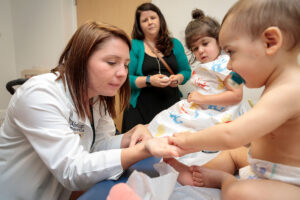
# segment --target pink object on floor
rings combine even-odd
[[[127,184],[123,183],[119,183],[115,185],[111,188],[111,189],[107,198],[107,200],[142,200]]]

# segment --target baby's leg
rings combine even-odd
[[[230,173],[230,174],[234,174],[238,169],[248,165],[247,156],[248,148],[244,147],[240,147],[235,149],[222,151],[219,155],[205,164],[204,163],[203,167],[220,170]]]
[[[280,200],[285,199],[294,200],[298,200],[300,196],[300,187],[282,182],[278,181],[268,180],[264,179],[260,180],[244,180],[238,181],[234,176],[230,174],[220,170],[216,170],[200,167],[192,166],[194,185],[199,186],[217,188],[221,188],[222,192],[222,199],[227,200],[254,200]]]
[[[164,161],[165,162],[173,167],[179,174],[177,181],[182,185],[193,185],[192,172],[190,170],[189,166],[186,165],[180,162],[173,158],[165,158]]]
[[[223,179],[222,188],[222,199],[226,200],[228,199],[233,200],[237,199],[250,200],[280,200],[284,199],[293,200],[298,200],[300,196],[300,187],[282,182],[278,181],[268,180],[264,179],[260,180],[255,180],[230,181],[225,182]]]
[[[195,166],[189,167],[180,162],[173,158],[167,158],[169,159],[164,159],[164,163],[165,162],[172,166],[175,170],[179,172],[179,175],[177,180],[180,184],[185,185],[189,185],[201,187],[207,187],[220,188],[220,182],[219,178],[222,175],[218,172],[222,172],[223,175],[225,172],[217,170],[214,170],[198,166]],[[219,174],[220,176],[216,176],[216,174]]]
[[[244,147],[240,147],[235,149],[223,151],[215,158],[203,165],[203,167],[213,169],[221,170],[230,174],[233,174],[240,168],[248,165],[247,156],[248,148]],[[192,175],[192,173],[189,167],[181,163],[175,159],[164,159],[164,161],[172,166],[175,170],[179,172],[178,181],[180,184],[185,185],[194,185]],[[194,183],[198,186],[203,186],[204,183],[197,182],[197,179]]]
[[[211,169],[204,167],[196,166],[192,166],[191,169],[193,177],[192,176],[194,186],[204,187],[215,188],[221,188],[222,186],[222,184],[230,182],[235,182],[237,179],[232,175],[228,173],[221,170],[217,170]]]

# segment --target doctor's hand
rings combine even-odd
[[[168,139],[165,137],[160,137],[162,138],[157,137],[146,141],[145,146],[146,150],[153,156],[158,157],[167,157],[165,158],[173,157],[177,157],[179,156],[178,151],[181,151],[175,146],[169,145],[168,143]]]
[[[145,125],[138,124],[126,133],[125,133],[124,137],[128,137],[127,141],[128,140],[129,140],[127,146],[124,147],[130,147],[134,146],[139,143],[147,140],[151,138],[152,138],[152,136],[148,129],[147,129]]]

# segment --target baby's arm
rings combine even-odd
[[[189,102],[193,102],[200,105],[206,104],[215,105],[225,106],[230,105],[234,105],[238,103],[242,100],[243,94],[243,87],[241,84],[239,87],[235,88],[228,84],[228,79],[232,76],[228,75],[225,79],[224,82],[224,86],[225,84],[226,91],[223,92],[218,94],[208,95],[203,95],[196,91],[193,92],[189,94],[187,101]]]
[[[287,87],[277,87],[270,90],[266,90],[256,105],[248,112],[230,123],[219,124],[195,133],[178,133],[169,138],[169,144],[172,144],[182,149],[179,153],[181,155],[202,150],[222,150],[235,148],[249,143],[274,131],[288,120],[295,116],[296,112],[293,106],[295,102],[291,102],[295,97],[295,92],[288,92],[289,88]],[[282,91],[285,91],[285,95],[282,95]],[[276,112],[279,108],[281,112]]]

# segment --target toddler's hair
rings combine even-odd
[[[188,49],[191,50],[191,47],[193,43],[197,41],[200,37],[204,37],[206,36],[215,38],[218,42],[218,36],[220,28],[220,24],[213,18],[205,15],[203,11],[199,9],[194,9],[192,12],[192,19],[187,26],[185,30],[185,42]]]
[[[224,18],[222,24],[223,24],[229,16],[231,20],[232,29],[248,34],[254,39],[260,37],[260,36],[266,28],[273,26],[277,27],[283,32],[284,36],[284,40],[289,50],[300,46],[300,0],[239,0],[227,13]]]

